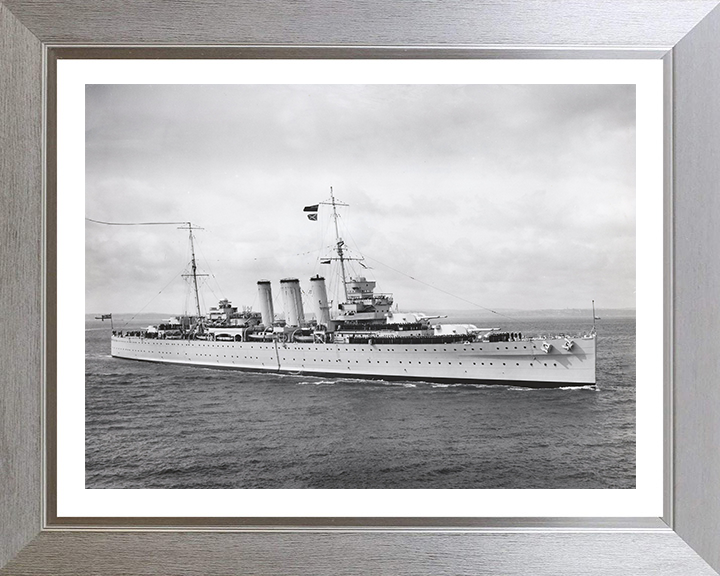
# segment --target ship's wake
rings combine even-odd
[[[597,385],[552,387],[537,387],[495,384],[490,384],[459,382],[442,383],[429,381],[411,381],[375,379],[349,378],[331,379],[316,377],[317,378],[297,380],[295,384],[303,386],[332,386],[337,385],[360,384],[373,387],[388,387],[445,389],[452,388],[485,390],[490,389],[498,391],[530,392],[547,391],[587,391],[596,392],[600,391]],[[283,376],[298,378],[294,375],[283,375]]]

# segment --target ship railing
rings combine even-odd
[[[393,344],[397,345],[412,344],[447,344],[472,343],[474,339],[465,335],[447,335],[431,336],[409,335],[405,336],[375,335],[352,335],[347,337],[347,343],[352,344]]]
[[[360,300],[374,301],[381,300],[392,301],[392,293],[359,293],[357,294],[348,294],[348,300],[355,302]]]

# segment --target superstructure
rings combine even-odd
[[[340,267],[342,300],[334,309],[329,303],[325,278],[317,274],[311,278],[304,303],[299,279],[281,278],[279,285],[284,307],[284,319],[277,320],[274,309],[271,280],[257,281],[260,312],[240,311],[225,299],[203,316],[200,310],[192,225],[187,222],[192,252],[191,277],[196,306],[195,315],[178,317],[142,330],[115,330],[111,342],[111,355],[119,358],[220,368],[335,377],[372,378],[396,380],[516,385],[530,387],[588,386],[596,383],[596,336],[594,327],[584,334],[530,337],[516,331],[493,328],[479,328],[474,325],[443,323],[440,316],[393,310],[393,295],[375,292],[376,282],[361,275],[347,274],[347,264],[353,259],[347,254],[337,226],[337,202],[331,188],[330,200],[305,208],[312,214],[322,205],[329,206],[335,226],[334,254],[325,261],[335,260]],[[306,321],[305,306],[313,317]]]

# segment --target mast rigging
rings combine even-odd
[[[331,203],[333,211],[333,216],[336,235],[336,249],[339,258],[341,270],[343,289],[345,301],[348,301],[347,286],[347,281],[345,267],[345,261],[343,248],[344,242],[339,236],[338,217],[336,207],[337,204],[335,200],[332,186],[330,187],[331,197]]]
[[[191,222],[186,222],[184,226],[177,227],[180,229],[187,229],[189,232],[189,236],[191,251],[191,274],[182,276],[191,276],[193,281],[194,294],[197,314],[197,324],[200,325],[201,314],[197,276],[207,276],[207,274],[198,274],[195,254],[193,230],[201,230],[204,228],[198,227],[193,227]]]

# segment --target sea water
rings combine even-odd
[[[635,488],[635,317],[604,318],[598,325],[597,385],[579,388],[541,389],[500,386],[328,378],[256,373],[134,361],[110,357],[110,322],[89,319],[86,323],[86,368],[85,395],[87,488],[547,488]],[[587,319],[533,318],[513,322],[508,328],[525,334],[578,333],[589,328]]]

